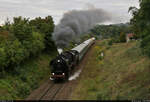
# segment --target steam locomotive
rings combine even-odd
[[[94,43],[95,39],[96,38],[92,38],[90,39],[85,41],[76,47],[68,51],[66,51],[60,54],[54,59],[50,62],[51,70],[51,78],[54,80],[61,79],[68,80],[69,77],[72,71],[77,64],[78,66],[78,64],[81,60],[91,45]]]

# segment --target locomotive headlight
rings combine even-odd
[[[65,75],[65,73],[62,73],[62,75]]]
[[[54,73],[51,74],[54,75]]]

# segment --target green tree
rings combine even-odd
[[[5,49],[7,56],[7,60],[9,63],[8,62],[7,66],[11,66],[12,67],[20,64],[20,62],[21,62],[25,59],[26,55],[25,54],[27,51],[25,49],[17,39],[13,41],[7,41]]]
[[[142,40],[141,43],[141,47],[143,52],[150,56],[150,49],[149,51],[150,47],[149,49],[150,43],[150,21],[149,17],[150,19],[150,0],[139,0],[140,5],[140,9],[138,9],[134,7],[130,7],[129,11],[131,11],[133,15],[133,18],[131,19],[131,23],[133,26],[134,32],[136,33],[136,37],[140,38]]]
[[[20,17],[15,17],[13,23],[8,25],[7,23],[3,26],[1,31],[0,32],[0,68],[2,69],[9,70],[11,69],[12,71],[14,67],[18,65],[26,59],[28,59],[30,57],[37,56],[38,54],[44,50],[45,46],[44,42],[45,42],[44,38],[45,36],[39,33],[34,31],[32,26],[29,23],[29,19],[24,18]],[[6,27],[8,28],[10,29],[6,29]]]
[[[126,42],[126,34],[122,32],[121,31],[120,38],[120,42]]]
[[[56,47],[53,40],[52,39],[52,35],[54,28],[54,24],[53,20],[51,16],[48,16],[42,19],[41,17],[39,17],[34,19],[30,21],[30,25],[33,26],[34,30],[34,31],[38,31],[38,32],[43,34],[45,38],[45,42],[46,50],[50,51],[51,50],[56,49]]]
[[[7,56],[4,48],[2,47],[0,47],[0,71],[3,71],[5,69],[3,68],[7,66],[7,65],[6,61],[7,63]]]
[[[24,41],[31,40],[32,36],[32,29],[30,25],[29,24],[29,20],[21,17],[14,17],[14,21],[12,29],[12,32],[22,44],[23,42]]]
[[[119,24],[107,25],[96,25],[92,30],[91,28],[91,32],[99,38],[102,39],[112,38],[118,40],[119,40],[119,39],[121,32],[122,32],[126,34],[127,33],[131,33],[132,32],[131,27],[132,26],[128,23],[122,24],[123,23]]]
[[[41,34],[37,32],[33,32],[32,46],[32,49],[35,49],[33,50],[32,51],[32,55],[38,55],[38,53],[39,53],[45,48],[44,41],[44,35],[41,35]]]
[[[13,22],[14,23],[11,23],[7,20],[5,24],[5,25],[0,27],[0,71],[9,71],[9,70],[13,71],[16,65],[17,66],[21,64],[19,63],[26,61],[24,60],[31,58],[29,57],[38,56],[47,46],[47,50],[49,48],[54,49],[54,47],[55,47],[51,38],[51,33],[53,32],[54,26],[51,16],[46,17],[45,19],[37,18],[34,20],[29,21],[29,19],[21,17],[14,17]]]

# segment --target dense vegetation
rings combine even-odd
[[[52,19],[51,16],[48,16],[43,19],[41,18],[40,17],[30,21],[30,20],[25,18],[19,17],[14,17],[13,22],[14,23],[10,23],[9,20],[7,20],[4,26],[0,27],[0,77],[3,77],[5,72],[12,71],[22,63],[26,61],[26,60],[35,56],[37,56],[43,51],[51,52],[55,50],[56,50],[56,48],[53,41],[51,39],[51,33],[52,33],[54,28],[54,24]]]
[[[94,38],[101,40],[106,39],[110,39],[109,44],[112,45],[110,44],[115,43],[126,42],[126,36],[128,33],[132,33],[131,25],[128,23],[121,23],[119,24],[103,25],[97,25],[95,26],[87,32],[88,33],[82,34],[79,36],[80,37],[73,40],[70,43],[68,47],[63,50],[67,50],[70,49],[74,47],[75,47],[76,44],[79,44],[88,39],[92,37],[96,37]]]
[[[133,31],[130,29],[130,25],[127,23],[125,24],[120,24],[106,25],[96,25],[92,30],[91,28],[91,33],[93,33],[97,38],[104,39],[108,39],[109,38],[110,39],[111,38],[113,42],[125,42],[125,38],[127,33],[131,33]]]
[[[32,20],[20,17],[14,17],[12,24],[8,19],[6,22],[3,26],[0,27],[0,100],[17,99],[23,99],[27,97],[33,90],[40,86],[41,82],[45,80],[49,77],[50,70],[49,65],[50,60],[54,57],[55,57],[57,53],[55,44],[54,43],[51,38],[52,38],[52,33],[54,29],[54,24],[53,20],[51,16],[48,16],[44,18],[39,17]]]
[[[49,75],[50,73],[49,62],[55,57],[57,53],[55,52],[54,52],[50,54],[43,53],[39,55],[40,56],[34,58],[34,57],[29,59],[21,65],[14,69],[16,70],[10,73],[5,73],[5,77],[0,79],[0,100],[8,100],[25,99],[31,92],[37,88],[42,84],[49,79],[50,75]]]
[[[88,55],[84,61],[84,67],[82,71],[82,73],[78,79],[78,84],[75,91],[73,92],[72,97],[73,100],[123,100],[144,99],[149,99],[150,95],[149,93],[150,91],[150,68],[149,70],[150,63],[150,59],[142,55],[141,51],[139,47],[141,42],[137,41],[132,41],[128,43],[116,43],[111,46],[108,44],[108,40],[104,40],[102,41],[97,41],[95,45],[89,52]],[[104,53],[104,57],[100,59],[101,53],[102,52]]]
[[[131,20],[132,27],[136,35],[140,40],[141,38],[141,46],[140,46],[144,54],[148,54],[146,55],[150,56],[150,18],[149,20],[150,16],[150,1],[148,0],[139,0],[140,6],[140,8],[139,9],[135,7],[130,7],[129,11],[131,11],[133,15],[133,18]]]

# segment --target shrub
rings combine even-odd
[[[97,100],[110,100],[110,97],[108,91],[107,93],[107,89],[106,91],[101,91],[97,93]]]
[[[48,16],[42,19],[41,17],[35,18],[35,19],[30,21],[29,23],[32,27],[33,26],[35,32],[39,32],[39,33],[44,35],[45,43],[44,41],[46,50],[50,50],[48,51],[55,49],[56,49],[56,47],[52,39],[52,33],[54,29],[54,24],[53,20],[51,16]]]
[[[104,58],[104,52],[103,51],[99,51],[98,55],[98,59],[101,60],[105,59]],[[103,53],[103,57],[102,55]]]
[[[8,59],[6,60],[9,60],[9,65],[13,66],[16,65],[20,64],[20,62],[24,60],[26,56],[25,55],[26,51],[19,41],[17,40],[13,40],[15,41],[9,41],[6,43],[6,47],[7,46],[5,50],[6,50],[7,55]]]
[[[126,34],[125,33],[121,33],[120,36],[120,42],[126,42]]]
[[[32,55],[35,55],[42,51],[45,47],[44,42],[44,36],[40,34],[37,32],[33,32],[32,37],[33,37],[32,42],[32,50],[31,51]]]
[[[27,59],[31,56],[34,56],[39,54],[45,47],[44,42],[45,42],[44,35],[37,32],[33,32],[32,28],[33,27],[29,25],[29,20],[21,17],[15,18],[14,19],[14,23],[10,25],[6,25],[9,26],[11,26],[11,33],[8,31],[1,31],[0,34],[0,68],[1,68],[0,70],[4,69],[8,69],[7,70],[11,68],[12,70],[12,67],[17,66],[26,59]]]
[[[51,16],[49,16],[43,19],[39,18],[34,20],[28,21],[30,20],[25,18],[19,17],[14,17],[13,22],[14,23],[10,23],[8,20],[5,25],[0,28],[0,73],[1,77],[3,73],[4,76],[4,72],[10,72],[14,74],[15,75],[17,75],[18,71],[20,70],[18,66],[20,66],[21,63],[28,59],[32,57],[37,56],[46,48],[50,54],[52,51],[56,51],[56,47],[54,43],[51,38],[51,35],[53,31],[54,27],[54,23]],[[21,79],[23,80],[27,80],[22,76]]]
[[[143,33],[147,34],[147,36],[143,38],[141,42],[141,46],[140,46],[142,49],[143,53],[149,56],[150,58],[150,35],[148,35],[149,33],[148,32],[150,31],[146,31]]]
[[[6,65],[7,67],[7,62],[6,64],[7,60],[7,56],[4,48],[2,46],[0,49],[0,66],[1,70],[0,68],[1,72]]]
[[[120,39],[118,38],[111,38],[110,42],[111,41],[113,43],[119,43],[120,41]]]
[[[114,43],[112,42],[114,41],[110,40],[108,41],[108,45],[112,46],[111,45]]]
[[[36,89],[38,87],[39,83],[40,82],[36,79],[38,78],[33,77],[29,77],[28,80],[29,86],[30,84],[32,89]]]
[[[27,18],[26,20],[24,17],[24,19],[21,17],[16,18],[18,17],[14,17],[14,22],[12,26],[12,32],[21,43],[24,41],[30,41],[32,37],[32,27],[28,25],[30,24],[27,22],[29,22]]]
[[[25,83],[20,83],[18,80],[16,84],[17,95],[20,97],[24,98],[28,95],[30,94],[30,87]]]

